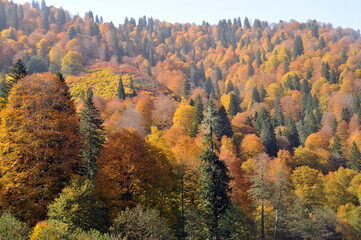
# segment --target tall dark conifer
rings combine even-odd
[[[361,154],[359,149],[355,141],[353,141],[350,155],[349,160],[348,166],[349,168],[354,170],[360,172],[361,168]]]
[[[220,160],[217,154],[217,144],[215,138],[215,134],[219,128],[219,122],[215,105],[213,100],[209,100],[205,113],[203,124],[205,149],[203,153],[200,157],[202,161],[200,168],[200,201],[202,217],[204,222],[206,239],[220,239],[221,233],[219,222],[222,216],[224,215],[230,204],[230,195],[231,190],[229,186],[230,177],[228,168],[222,160]]]
[[[120,99],[124,100],[126,97],[126,96],[123,84],[122,78],[120,77],[118,85],[117,93],[117,97]]]
[[[98,109],[94,106],[93,99],[93,91],[89,88],[84,99],[84,107],[80,113],[80,132],[82,135],[82,145],[83,145],[81,153],[84,161],[85,161],[84,165],[83,174],[92,182],[95,178],[97,170],[96,160],[105,141],[104,136],[103,122],[100,117]]]

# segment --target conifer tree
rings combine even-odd
[[[120,77],[118,85],[117,93],[117,97],[120,99],[124,100],[126,97],[126,96],[123,84],[122,78]]]
[[[217,157],[217,149],[214,137],[215,134],[219,128],[218,123],[219,122],[214,102],[210,99],[207,106],[203,123],[205,149],[203,153],[200,157],[202,161],[200,168],[200,201],[202,217],[205,227],[205,239],[220,239],[220,229],[219,222],[221,218],[225,213],[229,206],[230,202],[230,189],[229,184],[230,178],[228,169],[224,162]]]
[[[93,100],[93,91],[89,88],[84,99],[84,107],[80,113],[80,132],[82,135],[82,145],[83,145],[81,153],[84,161],[85,161],[84,168],[82,173],[92,182],[95,178],[97,170],[96,159],[100,156],[100,151],[104,143],[104,129],[102,126],[103,122],[100,117],[98,109],[94,105]]]
[[[237,97],[232,93],[231,92],[230,98],[229,109],[229,113],[231,116],[235,116],[238,112],[240,112],[239,102],[237,101]]]
[[[7,28],[7,21],[5,9],[4,4],[3,2],[0,2],[0,31],[1,31]]]
[[[255,73],[254,70],[251,60],[250,62],[249,60],[248,65],[248,77],[252,77],[254,74]]]
[[[292,117],[289,114],[286,120],[286,128],[287,128],[286,132],[286,136],[290,144],[291,149],[296,148],[300,145],[299,137],[298,132],[296,126],[296,124]]]
[[[261,102],[259,94],[259,92],[255,86],[252,91],[252,104],[256,103],[260,103]]]
[[[228,81],[228,82],[225,93],[226,94],[230,93],[230,92],[234,91],[234,87],[232,81]]]
[[[360,172],[361,168],[361,154],[359,149],[355,141],[353,141],[350,155],[349,160],[348,166],[349,168],[354,170]]]
[[[263,102],[267,94],[266,88],[265,90],[263,83],[261,86],[261,88],[259,92],[259,96],[260,102]]]
[[[24,64],[21,59],[20,59],[15,62],[15,63],[10,71],[9,75],[10,79],[8,82],[4,78],[1,82],[0,87],[0,108],[5,106],[7,104],[8,100],[8,96],[9,92],[13,86],[15,84],[22,78],[23,78],[28,75],[28,72]]]
[[[269,114],[265,108],[261,108],[261,109],[258,113],[256,123],[256,128],[260,133],[260,137],[261,141],[264,145],[266,147],[267,153],[271,156],[276,156],[278,151],[276,138]]]
[[[351,114],[349,110],[347,108],[343,108],[341,114],[341,121],[345,121],[345,122],[349,123],[351,118]]]
[[[195,100],[194,105],[195,109],[194,113],[192,129],[191,128],[190,135],[191,137],[195,137],[197,135],[198,131],[198,125],[201,124],[201,123],[203,119],[203,109],[204,109],[202,101],[201,96],[198,94]]]
[[[293,57],[296,58],[304,53],[303,41],[302,40],[300,36],[296,36],[294,41],[293,50]]]
[[[218,139],[221,139],[224,135],[230,138],[233,134],[233,132],[230,121],[228,118],[226,110],[223,105],[222,105],[218,111],[219,121],[219,130],[217,134]]]

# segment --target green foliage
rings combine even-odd
[[[8,212],[4,212],[0,217],[0,240],[7,240],[11,238],[13,240],[22,240],[27,239],[28,236],[30,232],[30,228],[24,223],[20,221],[16,218],[10,213]]]
[[[100,117],[98,109],[94,106],[93,99],[93,91],[89,88],[84,99],[84,108],[81,110],[79,118],[80,118],[80,132],[82,136],[82,148],[81,153],[84,161],[85,161],[84,165],[83,174],[91,181],[95,180],[96,173],[98,168],[96,164],[96,158],[100,156],[100,151],[105,141],[104,134],[103,122]]]
[[[287,128],[286,132],[286,136],[290,143],[290,145],[291,149],[296,148],[300,145],[299,137],[295,122],[290,115],[289,115],[286,120],[286,128]]]
[[[72,180],[69,186],[65,187],[59,197],[55,199],[53,203],[48,206],[48,214],[49,219],[57,220],[67,224],[71,230],[78,228],[85,230],[89,230],[93,228],[98,229],[104,229],[105,224],[104,221],[106,221],[104,209],[100,209],[100,206],[96,202],[95,196],[93,188],[93,184],[88,180],[77,178]]]
[[[256,103],[260,103],[261,101],[258,89],[255,87],[254,87],[252,91],[252,104]]]
[[[349,157],[349,161],[348,166],[349,168],[359,172],[361,171],[361,154],[359,149],[355,141],[353,141],[350,155]]]
[[[240,104],[237,97],[232,93],[231,92],[230,97],[229,109],[229,113],[231,116],[235,116],[239,111],[240,113],[240,109],[239,104]]]
[[[296,58],[304,53],[304,50],[302,38],[300,36],[296,36],[294,40],[293,49],[293,57]]]
[[[232,137],[233,133],[233,131],[225,109],[223,105],[222,105],[218,111],[217,113],[219,117],[219,131],[217,131],[217,136],[219,139],[223,137],[222,136]]]
[[[276,138],[273,125],[272,126],[271,120],[269,114],[265,108],[261,108],[257,115],[256,124],[256,128],[260,133],[260,138],[262,142],[266,148],[268,154],[272,156],[276,156],[278,151]]]
[[[168,240],[175,239],[173,234],[166,220],[160,216],[160,214],[157,210],[151,209],[147,209],[140,205],[138,205],[132,209],[127,208],[126,210],[121,212],[114,221],[110,229],[110,232],[119,239],[136,240],[144,240],[151,239]]]
[[[202,161],[200,167],[200,186],[199,199],[201,207],[201,212],[203,223],[205,227],[205,236],[210,239],[215,238],[219,238],[220,236],[219,220],[226,211],[230,203],[230,189],[229,185],[230,179],[229,171],[223,160],[219,159],[216,153],[216,143],[213,137],[213,135],[219,127],[219,120],[213,101],[209,100],[206,110],[205,116],[202,124],[204,129],[205,143],[206,148],[200,158]]]

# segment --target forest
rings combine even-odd
[[[117,26],[90,11],[83,16],[74,15],[62,8],[47,5],[45,1],[19,4],[6,0],[0,0],[0,240],[66,240],[185,239],[189,240],[252,239],[316,239],[361,240],[361,32],[311,20],[303,23],[295,21],[272,23],[257,19],[240,18],[220,20],[218,24],[169,23],[150,18],[127,18]]]

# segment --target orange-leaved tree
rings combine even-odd
[[[65,83],[61,77],[48,73],[44,74],[35,74],[20,80],[10,91],[8,106],[1,111],[0,142],[0,203],[2,212],[8,209],[22,219],[33,224],[46,217],[46,206],[57,196],[73,174],[77,173],[80,164],[79,141],[79,125],[74,106]]]

